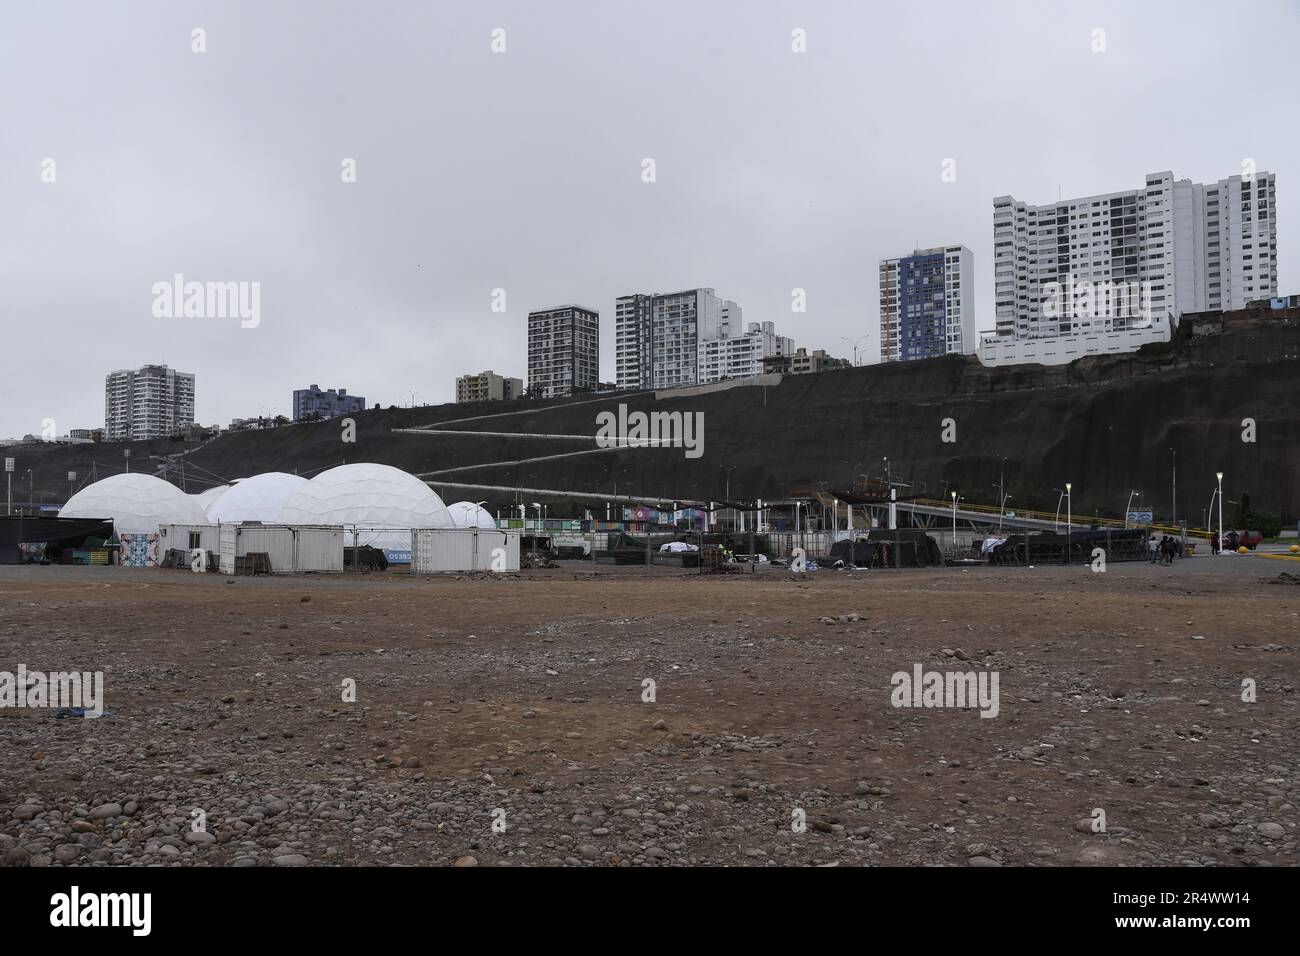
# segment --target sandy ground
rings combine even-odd
[[[57,720],[49,710],[0,709],[0,861],[12,865],[718,865],[1289,865],[1297,863],[1297,697],[1300,585],[1273,582],[1300,563],[1254,557],[1191,558],[1172,568],[1116,563],[1100,575],[1085,568],[967,569],[719,576],[581,565],[502,577],[385,575],[234,578],[181,571],[58,567],[0,567],[0,669],[103,671],[108,716]],[[998,673],[999,714],[987,719],[974,709],[893,707],[891,675],[923,669]],[[1255,681],[1257,701],[1243,702],[1243,679]],[[342,700],[347,680],[356,682],[356,703]]]

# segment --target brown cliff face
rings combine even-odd
[[[472,438],[394,434],[390,429],[494,415],[454,425],[457,429],[595,435],[597,412],[617,409],[703,412],[704,453],[689,460],[680,449],[631,449],[527,464],[477,468],[442,477],[475,483],[685,499],[722,499],[730,477],[731,499],[779,498],[797,487],[845,487],[855,474],[883,475],[885,455],[893,478],[937,498],[954,488],[972,501],[994,502],[1002,458],[1010,508],[1055,508],[1058,489],[1071,480],[1075,514],[1121,514],[1132,489],[1165,520],[1170,512],[1172,458],[1177,455],[1178,516],[1198,525],[1215,487],[1215,471],[1225,471],[1225,496],[1230,503],[1249,491],[1254,509],[1280,512],[1288,525],[1300,514],[1300,322],[1273,318],[1234,323],[1227,331],[1125,355],[1084,359],[1068,366],[985,368],[974,358],[949,358],[787,377],[776,387],[751,386],[658,401],[651,395],[585,397],[562,404],[518,401],[371,411],[356,415],[356,443],[342,443],[340,420],[226,435],[186,454],[186,478],[243,477],[271,469],[309,474],[343,461],[380,461],[418,473],[592,448],[592,442],[489,437]],[[70,468],[85,476],[97,460],[101,476],[121,470],[123,445],[24,446],[13,452],[36,471],[36,499],[64,500]],[[150,457],[194,448],[179,442],[133,443],[132,470],[144,469]],[[445,499],[472,498],[505,505],[510,494],[439,487]],[[1256,442],[1242,442],[1243,418],[1256,422]],[[955,423],[955,442],[943,442],[944,418]],[[15,503],[26,503],[25,483],[15,483]],[[210,484],[188,481],[190,492]]]

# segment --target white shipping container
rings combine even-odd
[[[268,555],[272,572],[291,572],[294,567],[294,534],[290,528],[281,526],[251,525],[241,525],[237,527],[236,555],[243,558],[250,553],[264,553]]]
[[[337,526],[293,526],[242,524],[238,525],[223,525],[222,569],[224,573],[234,573],[234,556],[243,557],[251,553],[262,552],[268,555],[273,573],[288,573],[308,571],[343,572],[344,529]],[[226,570],[225,537],[227,527],[233,530],[234,541],[230,562],[230,570]]]
[[[169,549],[178,549],[188,552],[197,547],[207,552],[218,550],[218,527],[214,525],[172,525],[159,526],[159,558],[161,559]]]
[[[340,527],[314,527],[298,527],[294,529],[297,536],[296,571],[331,572],[343,572],[344,566],[345,531]]]
[[[416,529],[413,534],[411,571],[419,573],[458,571],[518,571],[520,566],[520,531],[465,528],[461,529]]]

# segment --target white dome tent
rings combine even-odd
[[[133,566],[150,566],[158,563],[161,545],[160,527],[177,525],[209,527],[208,519],[196,496],[187,495],[175,486],[154,476],[140,473],[125,473],[103,479],[88,486],[72,496],[59,512],[60,517],[111,519],[120,548],[117,563]]]
[[[280,513],[279,522],[286,524],[338,525],[360,529],[357,543],[394,551],[409,551],[411,547],[410,530],[417,528],[452,528],[456,525],[444,502],[428,485],[412,475],[391,466],[372,463],[359,463],[334,467],[317,475],[293,493]]]
[[[211,487],[201,492],[192,493],[188,496],[193,499],[208,513],[213,505],[228,491],[232,488],[232,484],[223,484]]]
[[[476,503],[468,501],[459,501],[447,506],[457,528],[470,528],[497,529],[497,522],[490,513]]]
[[[59,517],[100,518],[112,519],[117,535],[157,535],[161,524],[207,525],[209,521],[200,503],[171,484],[153,476],[139,473],[126,473],[105,478],[88,486],[72,496],[59,512]]]
[[[215,523],[234,523],[253,522],[272,524],[279,522],[285,506],[295,493],[308,484],[308,479],[299,476],[281,472],[268,472],[241,481],[229,489],[207,508],[208,519]]]

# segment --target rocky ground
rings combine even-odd
[[[49,711],[0,709],[0,861],[9,865],[303,866],[308,865],[1289,865],[1297,863],[1297,645],[1300,641],[1300,589],[1280,575],[1300,565],[1256,557],[1187,559],[1174,568],[1114,564],[1102,575],[1080,568],[932,570],[702,577],[684,572],[569,565],[505,577],[374,575],[244,579],[151,569],[0,567],[0,669],[104,671],[107,716],[59,719]],[[989,720],[974,710],[893,708],[891,674],[924,668],[998,672],[1001,710]],[[1256,682],[1256,701],[1242,701],[1245,678]]]

